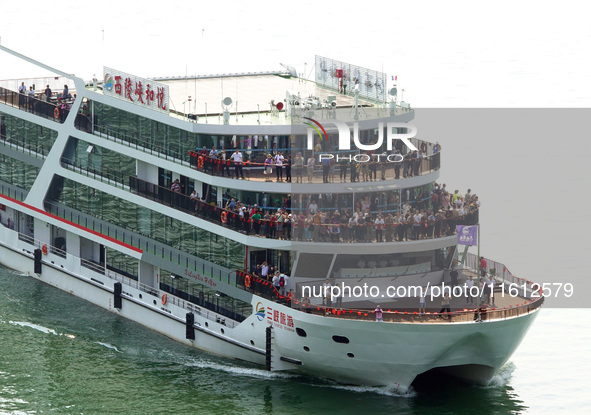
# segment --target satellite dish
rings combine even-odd
[[[226,97],[222,100],[222,104],[227,107],[231,106],[233,101],[232,100],[230,97]]]
[[[276,105],[277,110],[281,111],[282,110],[284,106],[283,102],[278,102]]]
[[[397,94],[397,88],[391,88],[389,91],[389,95],[394,96],[398,95]]]

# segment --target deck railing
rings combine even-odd
[[[281,177],[284,181],[288,180],[292,183],[298,182],[298,177],[302,183],[324,183],[323,166],[315,164],[313,168],[308,169],[305,159],[303,167],[294,165],[287,166],[266,165],[263,158],[254,158],[248,161],[237,163],[229,159],[234,151],[228,150],[227,155],[227,160],[205,156],[193,151],[189,153],[191,167],[207,174],[220,177],[226,176],[230,178],[265,181],[275,181],[278,176],[276,170],[281,169]],[[349,164],[335,164],[328,167],[328,182],[336,183],[340,182],[363,181],[368,182],[373,181],[378,182],[428,174],[440,168],[440,152],[415,161],[406,159],[401,162],[381,162],[373,163],[365,162],[359,163],[360,168],[354,168]],[[270,174],[266,174],[266,166],[271,168]],[[339,157],[346,157],[353,156],[343,154]],[[291,163],[295,163],[292,158]]]
[[[529,313],[540,307],[544,301],[541,291],[535,291],[531,289],[533,282],[522,280],[529,288],[529,297],[515,297],[515,304],[502,307],[491,307],[485,304],[471,308],[463,308],[459,310],[448,312],[433,312],[419,313],[416,308],[410,309],[403,308],[392,310],[391,308],[383,311],[383,322],[415,323],[448,323],[493,320],[510,318]],[[237,285],[246,290],[260,296],[291,307],[307,313],[334,318],[374,321],[376,320],[374,310],[336,307],[332,306],[314,305],[297,298],[290,298],[286,295],[282,295],[269,281],[242,271],[237,271],[236,279]]]
[[[376,242],[372,226],[371,238],[367,238],[366,225],[356,225],[352,228],[343,223],[310,224],[293,219],[289,227],[285,227],[284,232],[281,236],[276,231],[276,224],[272,221],[264,219],[250,219],[248,215],[242,216],[238,213],[221,208],[213,204],[205,202],[199,199],[191,199],[190,196],[175,192],[168,188],[131,176],[129,182],[131,191],[141,196],[219,225],[246,234],[274,239],[284,239],[298,241],[332,242],[341,243],[341,228],[347,228],[347,234],[351,235],[351,241],[362,242]],[[414,225],[405,223],[386,225],[384,229],[386,240],[410,241],[414,238],[429,239],[452,236],[456,233],[455,225],[472,225],[478,222],[478,210],[461,219],[440,219],[426,223],[415,229]],[[307,236],[307,231],[318,225],[319,229]],[[363,237],[353,236],[362,233]],[[361,232],[354,232],[360,228]]]
[[[32,98],[25,94],[23,94],[0,87],[0,102],[25,111],[29,112],[47,119],[51,119],[62,124],[64,122],[69,113],[69,109],[62,109],[60,105],[45,101],[36,98]]]

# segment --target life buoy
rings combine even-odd
[[[222,223],[226,224],[228,220],[227,219],[227,211],[223,211],[221,214],[221,219]]]
[[[167,294],[163,294],[162,298],[161,299],[162,304],[165,305],[167,302]]]
[[[251,278],[249,274],[245,275],[244,282],[246,288],[250,288],[251,286]]]
[[[56,107],[54,110],[54,118],[58,119],[60,117],[60,113],[59,108]]]
[[[48,251],[47,245],[45,243],[42,247],[42,251],[43,255],[47,255]]]
[[[203,168],[204,158],[203,156],[199,156],[198,159],[198,169],[202,169]]]

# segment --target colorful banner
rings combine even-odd
[[[459,245],[468,245],[472,246],[477,245],[477,241],[478,227],[477,225],[468,226],[464,225],[457,225],[456,228],[457,236]]]

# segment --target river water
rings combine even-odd
[[[522,414],[585,414],[591,406],[588,351],[591,344],[588,257],[589,213],[589,111],[566,108],[590,108],[591,79],[588,75],[591,29],[576,2],[538,3],[533,16],[527,2],[423,2],[301,2],[292,4],[262,1],[256,6],[248,2],[180,2],[163,7],[161,1],[119,2],[108,0],[95,5],[65,0],[52,9],[39,0],[2,5],[1,44],[82,78],[101,77],[103,64],[143,77],[278,69],[278,62],[293,64],[299,72],[311,72],[314,53],[398,75],[400,97],[417,107],[441,109],[417,110],[418,136],[443,145],[441,182],[463,193],[469,186],[481,199],[482,254],[505,264],[515,275],[544,283],[573,282],[576,294],[570,298],[555,290],[515,354],[487,387],[473,387],[445,382],[417,386],[403,397],[382,389],[345,387],[317,380],[267,372],[258,367],[221,358],[189,348],[56,289],[0,267],[0,413],[273,413]],[[2,60],[2,79],[36,76],[8,60]],[[50,31],[40,31],[28,25],[31,19]],[[471,110],[476,107],[521,109]]]

